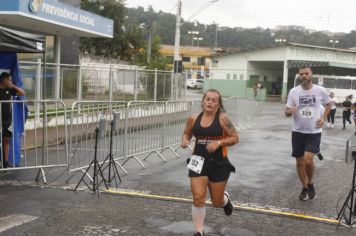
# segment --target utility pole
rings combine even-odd
[[[180,32],[181,20],[181,16],[182,0],[178,0],[178,5],[176,19],[176,24],[175,37],[174,56],[174,72],[177,73],[179,72],[178,67],[180,64]]]
[[[217,46],[218,32],[218,25],[216,22],[215,36],[214,52],[215,55],[217,50]]]
[[[150,21],[147,26],[148,33],[147,44],[147,59],[146,57],[147,64],[150,64],[151,60],[152,44],[152,34],[154,26],[154,22],[152,21]]]

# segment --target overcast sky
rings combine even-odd
[[[260,26],[264,28],[273,28],[278,25],[300,25],[310,29],[323,30],[328,30],[334,32],[347,32],[356,29],[356,0],[260,0],[219,0],[191,20],[198,20],[199,22],[209,24],[215,22],[222,26],[239,27],[255,27]],[[144,6],[146,9],[150,4],[156,11],[161,10],[165,12],[176,13],[177,4],[178,0],[126,0],[126,6],[131,7]],[[213,0],[182,0],[183,5],[182,10],[182,18],[187,19],[194,13],[207,3]]]

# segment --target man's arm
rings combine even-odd
[[[327,117],[329,114],[331,110],[332,104],[330,101],[329,103],[324,106],[325,108],[324,113],[322,117],[324,121],[328,118]]]
[[[298,109],[294,106],[290,107],[286,107],[285,110],[285,116],[288,117],[292,116],[297,110]]]
[[[327,117],[331,110],[332,104],[331,100],[326,90],[324,88],[324,91],[322,93],[324,103],[327,103],[324,106],[324,112],[322,116],[317,122],[317,128],[322,128]]]
[[[24,96],[25,95],[25,91],[22,89],[13,84],[11,85],[11,89],[13,89],[15,91],[16,95],[20,96]]]
[[[293,101],[291,93],[292,93],[292,89],[288,95],[287,102],[287,104],[285,110],[285,116],[288,117],[292,116],[293,114],[297,112],[297,107],[296,107],[294,102]]]

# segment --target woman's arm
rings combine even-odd
[[[225,114],[223,112],[220,118],[223,129],[227,137],[222,140],[220,140],[220,146],[230,146],[235,144],[239,142],[239,136],[237,131],[235,127],[232,123],[228,116]]]
[[[224,131],[227,137],[221,140],[216,141],[209,143],[206,147],[207,151],[210,153],[214,152],[221,146],[230,146],[235,144],[239,142],[239,136],[237,131],[232,123],[225,113],[221,113],[220,118],[220,122]]]
[[[197,117],[197,115],[192,115],[192,116],[188,118],[184,131],[181,142],[181,147],[183,148],[187,148],[190,143],[190,141],[192,137],[192,131],[195,121]]]

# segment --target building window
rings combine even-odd
[[[236,80],[237,78],[237,74],[233,74],[233,79]]]
[[[182,61],[185,62],[190,62],[191,60],[191,58],[189,57],[182,57]]]
[[[205,57],[199,57],[198,60],[198,64],[199,66],[204,65],[205,65]]]
[[[244,80],[244,74],[240,74],[240,80]]]
[[[231,75],[229,74],[227,74],[226,76],[226,80],[227,78],[229,80]]]
[[[334,89],[336,84],[336,79],[332,78],[323,78],[323,86],[326,88],[330,88]]]
[[[338,79],[336,83],[336,88],[339,89],[351,89],[351,80],[347,79]]]

